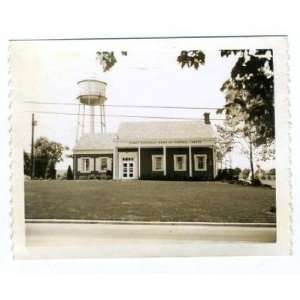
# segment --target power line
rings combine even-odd
[[[155,108],[168,109],[175,109],[194,110],[217,110],[221,108],[211,107],[198,107],[178,106],[164,106],[144,105],[135,105],[127,104],[129,105],[123,104],[125,105],[121,104],[119,105],[117,104],[105,104],[105,106],[110,107],[129,108],[152,108],[157,109]],[[74,103],[54,102],[50,102],[30,101],[24,101],[24,103],[33,104],[55,105],[64,105],[71,106],[78,105],[78,103]]]
[[[113,114],[109,114],[105,116],[108,117],[118,117],[135,118],[139,118],[158,119],[164,119],[183,120],[204,120],[203,118],[199,118],[181,117],[171,117],[161,116],[133,115]],[[27,112],[41,114],[50,114],[59,115],[82,116],[82,115],[89,116],[101,116],[98,114],[93,114],[95,115],[89,114],[70,113],[64,112],[42,111],[30,111],[28,110],[24,112]],[[210,118],[210,120],[221,121],[225,120],[226,119],[220,118]]]

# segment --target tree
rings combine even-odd
[[[48,162],[46,170],[45,178],[48,179],[54,179],[56,178],[56,174],[55,163],[51,158]]]
[[[201,50],[182,50],[180,54],[177,58],[177,61],[181,66],[183,69],[185,66],[190,67],[194,67],[197,71],[199,67],[199,66],[205,64],[205,55],[203,51]]]
[[[65,149],[62,144],[53,141],[49,141],[46,137],[41,137],[36,140],[34,145],[35,159],[35,176],[41,178],[51,178],[55,177],[54,172],[56,163],[62,161],[62,157],[64,149]]]
[[[233,55],[238,56],[237,61],[232,70],[229,79],[222,85],[221,90],[225,93],[226,105],[218,112],[220,113],[224,111],[226,118],[234,118],[244,128],[246,135],[250,136],[251,142],[254,146],[271,145],[275,138],[274,92],[273,54],[271,49],[260,49],[255,51],[245,50],[221,50],[221,56],[226,57]]]
[[[265,145],[270,145],[274,141],[275,135],[274,110],[274,83],[273,60],[273,54],[272,49],[259,49],[253,51],[247,49],[243,50],[220,50],[221,57],[227,57],[233,55],[237,56],[237,60],[231,72],[229,79],[225,81],[221,88],[225,95],[226,101],[225,106],[217,112],[221,113],[224,111],[226,116],[230,115],[233,117],[243,115],[239,120],[245,124],[243,125],[251,128],[252,134],[252,141],[256,146]],[[205,53],[201,50],[182,50],[176,61],[180,63],[182,68],[185,66],[198,69],[200,65],[204,65],[205,61]]]
[[[221,170],[223,167],[223,163],[227,154],[232,151],[234,142],[234,138],[235,132],[232,130],[224,123],[224,125],[223,126],[219,125],[216,126],[218,134],[218,136],[216,144],[218,156],[218,159],[221,160]]]
[[[31,174],[31,162],[30,155],[25,151],[23,152],[24,168],[24,174],[28,176],[32,175]]]
[[[73,180],[73,173],[70,165],[69,164],[67,171],[67,179],[69,180]]]
[[[96,57],[102,67],[104,73],[108,71],[117,63],[117,59],[114,51],[97,51],[96,53]],[[122,51],[120,52],[122,56],[126,56],[128,55],[127,51]]]
[[[225,129],[223,129],[225,135],[229,136],[231,140],[230,143],[231,143],[231,147],[230,152],[232,149],[234,144],[235,145],[239,145],[242,153],[248,157],[250,166],[251,176],[252,180],[256,179],[255,178],[254,167],[254,160],[255,146],[252,139],[252,135],[250,131],[248,131],[248,127],[244,127],[240,124],[238,122],[235,118],[227,118],[224,122],[226,125]],[[223,128],[221,127],[219,126],[219,128]]]
[[[271,49],[260,49],[252,51],[246,49],[244,50],[220,50],[221,57],[227,57],[233,55],[237,56],[237,60],[231,72],[229,79],[225,81],[221,88],[225,95],[225,105],[216,112],[219,113],[225,113],[226,125],[232,128],[236,136],[240,136],[247,144],[247,151],[249,158],[252,178],[254,181],[254,152],[256,151],[262,160],[273,158],[275,153],[274,143],[275,135],[274,108],[274,85],[273,62],[273,54]],[[199,68],[198,56],[195,61],[195,53],[201,54],[201,64],[205,64],[205,56],[202,50],[194,50],[190,51],[182,50],[176,61],[181,62],[181,66]],[[224,151],[226,152],[226,145]]]

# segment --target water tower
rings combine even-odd
[[[76,139],[78,140],[81,129],[81,135],[84,135],[86,132],[86,124],[89,120],[89,133],[93,134],[96,132],[95,125],[100,124],[100,132],[103,133],[105,132],[106,123],[105,116],[106,87],[107,84],[105,82],[95,79],[86,79],[78,82],[77,84],[79,88],[79,96],[76,98],[79,100],[78,107],[78,119],[77,134]],[[87,108],[90,110],[87,112]]]

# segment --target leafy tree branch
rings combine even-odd
[[[96,57],[100,64],[103,70],[103,72],[107,72],[108,71],[117,63],[117,59],[114,51],[97,51],[96,53]],[[122,51],[119,53],[123,56],[127,56],[128,54],[128,52],[126,51]]]

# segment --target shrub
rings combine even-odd
[[[54,179],[56,178],[56,174],[55,163],[53,160],[49,160],[48,165],[47,163],[46,173],[45,175],[46,179]]]
[[[111,170],[107,170],[106,173],[107,179],[111,179],[112,178],[112,174],[113,175]]]
[[[108,178],[107,177],[106,173],[101,173],[100,175],[100,179],[104,180]]]
[[[73,173],[71,168],[69,164],[67,171],[67,179],[69,180],[73,180]]]
[[[257,178],[253,178],[255,179],[251,180],[252,185],[255,186],[261,186],[262,185],[261,181]]]
[[[30,176],[31,176],[31,160],[30,155],[26,152],[24,151],[23,155],[24,157],[24,174]]]
[[[236,167],[234,170],[234,175],[238,177],[239,177],[239,176],[242,171],[240,168]]]
[[[218,170],[218,176],[217,174],[216,180],[226,180],[231,181],[238,180],[238,176],[239,176],[238,172],[234,169],[229,169],[230,168],[226,169],[222,169]]]
[[[276,175],[276,170],[277,169],[273,168],[269,170],[268,174],[271,175]]]
[[[244,179],[248,179],[249,178],[250,170],[250,169],[245,168],[241,173],[242,178]]]

